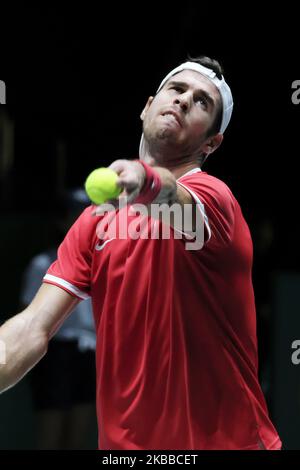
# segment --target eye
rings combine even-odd
[[[208,108],[208,104],[206,98],[205,98],[202,96],[198,96],[195,100],[195,102],[206,109]]]
[[[169,88],[179,92],[180,93],[184,92],[183,91],[183,88],[181,86],[177,85],[173,85]]]

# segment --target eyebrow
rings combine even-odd
[[[215,107],[216,105],[215,101],[209,93],[201,89],[197,89],[196,92],[197,93],[205,98],[209,103],[212,107]],[[189,85],[185,82],[173,80],[170,80],[167,85],[169,86],[176,85],[182,87],[186,89]]]

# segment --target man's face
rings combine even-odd
[[[218,110],[221,105],[221,98],[218,90],[214,84],[207,78],[203,75],[197,72],[189,70],[185,70],[170,78],[159,93],[153,98],[149,98],[148,102],[141,116],[144,122],[143,126],[144,134],[148,143],[156,149],[161,148],[168,149],[172,151],[176,150],[176,154],[189,155],[198,154],[201,150],[205,151],[205,145],[207,141],[207,132],[212,125],[216,116]]]

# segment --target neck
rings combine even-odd
[[[174,176],[177,179],[192,169],[200,167],[199,158],[199,154],[191,154],[193,153],[181,154],[176,152],[177,149],[162,149],[160,145],[159,148],[155,148],[152,144],[151,149],[150,147],[143,137],[142,138],[140,148],[140,158],[144,160],[147,163],[152,166],[156,166],[168,169]]]
[[[152,166],[157,166],[165,168],[169,170],[174,176],[177,179],[189,171],[195,168],[199,168],[200,166],[198,159],[194,159],[182,161],[182,159],[175,161],[159,158],[155,158],[147,153],[142,159],[147,163]]]
[[[174,175],[175,179],[181,178],[180,177],[189,171],[195,168],[199,168],[199,164],[196,162],[190,162],[186,163],[183,163],[179,165],[174,166],[170,165],[163,165]]]

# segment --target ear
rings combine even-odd
[[[155,97],[151,96],[148,99],[148,100],[141,114],[140,115],[141,120],[143,121],[148,110],[154,98]]]
[[[215,135],[210,137],[205,141],[203,146],[202,148],[202,152],[208,155],[209,154],[213,153],[221,144],[223,140],[223,134],[219,133]]]

